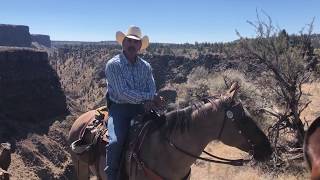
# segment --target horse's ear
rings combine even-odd
[[[240,87],[237,82],[236,82],[232,84],[230,88],[225,94],[221,95],[221,98],[224,103],[229,104],[233,102],[234,100],[235,94],[236,96],[237,91],[239,88]]]
[[[240,86],[239,85],[237,82],[234,82],[231,86],[227,92],[227,93],[232,100],[233,100]]]

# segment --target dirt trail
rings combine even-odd
[[[197,179],[206,180],[223,180],[227,179],[234,180],[241,180],[245,179],[256,180],[292,180],[309,179],[309,174],[305,170],[298,174],[293,174],[289,172],[283,173],[277,174],[279,175],[272,174],[272,171],[264,171],[257,166],[258,165],[250,164],[236,167],[234,166],[220,164],[210,163],[202,161],[197,161],[197,163],[192,166],[191,180],[199,180]],[[206,150],[207,150],[215,155],[226,158],[234,159],[243,158],[248,158],[248,154],[236,148],[230,147],[225,145],[221,143],[212,143],[207,146]],[[206,156],[203,153],[202,156]]]

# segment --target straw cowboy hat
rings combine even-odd
[[[140,50],[146,49],[147,48],[149,44],[149,40],[148,36],[145,36],[141,37],[142,35],[140,28],[136,26],[130,26],[127,32],[127,34],[124,34],[124,33],[120,31],[116,32],[116,39],[119,44],[122,45],[122,43],[125,37],[137,40],[141,40],[142,44]]]

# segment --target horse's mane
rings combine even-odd
[[[309,144],[309,138],[316,130],[316,129],[320,127],[320,117],[316,118],[310,126],[307,131],[305,135],[303,150],[304,150],[304,155],[306,160],[309,167],[310,169],[311,167],[311,162],[308,152],[308,148],[307,148]]]
[[[192,119],[192,114],[194,111],[195,110],[200,110],[203,106],[205,104],[205,100],[201,100],[194,102],[190,105],[182,109],[176,108],[178,109],[169,112],[165,114],[166,119],[165,126],[165,132],[168,136],[169,135],[177,130],[180,130],[181,134],[182,133],[186,131],[190,128],[190,123]]]

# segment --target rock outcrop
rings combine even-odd
[[[0,140],[17,136],[19,137],[24,136],[31,132],[45,133],[54,120],[52,118],[63,115],[67,112],[66,103],[66,99],[63,92],[57,75],[48,62],[48,56],[46,52],[27,48],[2,48],[0,51],[0,113]]]
[[[40,44],[41,45],[43,45],[50,48],[51,47],[51,43],[50,36],[48,35],[36,34],[32,34],[31,36],[32,42],[36,42]]]
[[[14,25],[0,24],[0,46],[6,46],[25,47],[30,47],[31,45],[31,37],[29,32],[29,28],[28,26],[20,25]]]
[[[8,143],[1,143],[0,146],[0,168],[4,170],[8,170],[9,165],[10,167],[11,159],[11,145]]]
[[[3,180],[9,180],[9,175],[10,175],[8,171],[7,171],[10,165],[11,161],[11,145],[8,143],[1,143],[0,146],[0,179]]]

